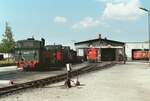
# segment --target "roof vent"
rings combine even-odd
[[[28,40],[35,40],[33,37],[31,38],[26,39]]]

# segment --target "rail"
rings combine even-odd
[[[64,81],[67,77],[67,73],[65,73],[55,76],[49,77],[42,79],[32,81],[24,83],[18,84],[13,85],[11,86],[0,88],[0,96],[13,94],[14,93],[19,91],[24,90],[28,88],[31,88],[40,87],[50,84],[56,83],[62,81]],[[117,63],[114,62],[110,62],[105,64],[101,66],[100,67],[97,63],[95,64],[93,63],[86,66],[77,70],[72,71],[71,73],[71,77],[75,77],[75,76],[87,73],[94,71],[95,71],[111,67]]]

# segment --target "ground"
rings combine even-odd
[[[126,63],[128,64],[117,65],[111,68],[88,74],[79,77],[79,81],[80,81],[82,85],[77,87],[68,88],[68,89],[63,86],[64,82],[62,82],[55,84],[47,86],[43,88],[32,89],[28,89],[27,91],[1,98],[0,97],[1,101],[150,101],[150,96],[149,98],[150,92],[150,68],[148,64],[147,63],[131,62]],[[76,79],[75,77],[74,80]]]

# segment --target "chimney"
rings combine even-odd
[[[99,39],[101,39],[101,34],[99,34]]]
[[[41,38],[42,44],[42,46],[45,46],[45,39],[43,38]]]

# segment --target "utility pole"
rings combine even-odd
[[[140,7],[139,9],[140,9],[148,13],[148,27],[149,39],[148,43],[149,41],[149,50],[148,54],[149,60],[149,67],[150,65],[150,10],[149,10],[145,8]]]

